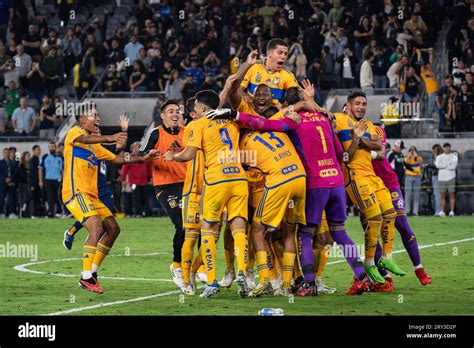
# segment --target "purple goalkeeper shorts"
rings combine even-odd
[[[326,214],[326,218],[328,222],[344,222],[346,219],[346,191],[344,185],[343,185],[332,188],[320,188],[307,190],[306,197],[306,217],[307,225],[319,225],[321,224],[323,209]]]

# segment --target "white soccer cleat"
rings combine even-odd
[[[282,279],[281,274],[277,279],[273,280],[271,280],[271,284],[274,291],[281,287],[282,281]]]
[[[291,288],[289,287],[284,287],[286,288],[281,287],[277,289],[275,289],[273,295],[276,296],[283,296],[287,297],[291,295],[292,293]]]
[[[240,297],[247,297],[249,293],[249,291],[246,278],[243,272],[244,271],[240,271],[236,278],[236,282],[238,286],[238,292],[237,292]]]
[[[257,284],[257,285],[253,290],[249,292],[248,297],[258,297],[264,295],[273,295],[274,293],[274,291],[270,282],[268,282],[263,284],[261,283]]]
[[[449,217],[454,217],[455,215],[454,211],[450,211],[449,213]]]
[[[234,279],[235,279],[235,270],[226,270],[224,276],[220,282],[219,283],[220,286],[224,288],[230,288]]]
[[[171,263],[170,268],[170,269],[173,281],[177,287],[178,286],[180,289],[182,286],[182,272],[181,267],[175,269]]]
[[[247,285],[250,290],[252,290],[256,288],[256,286],[254,276],[254,271],[252,270],[247,270]]]
[[[316,277],[316,280],[315,278],[318,293],[323,294],[331,294],[336,292],[337,290],[338,289],[334,288],[328,286],[323,282],[321,277]]]
[[[439,217],[446,217],[446,213],[443,211],[442,210],[439,214]]]
[[[207,285],[204,290],[202,294],[198,297],[203,298],[208,298],[217,294],[220,292],[220,288],[217,286],[211,286]]]
[[[184,283],[181,288],[181,291],[186,295],[195,295],[195,290],[192,285],[191,283]]]
[[[194,275],[196,275],[196,279],[198,279],[204,284],[208,283],[207,282],[207,273],[205,272],[198,272]]]

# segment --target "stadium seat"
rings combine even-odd
[[[108,27],[114,25],[120,25],[120,20],[116,17],[109,17],[108,20],[107,25]]]
[[[469,150],[465,152],[463,157],[467,160],[468,159],[472,161],[474,161],[474,150]]]
[[[473,174],[472,171],[472,167],[470,168],[460,168],[458,169],[456,179],[457,191],[473,191],[474,189],[474,185],[472,185],[472,178]]]
[[[39,101],[35,98],[28,98],[28,99],[27,103],[29,107],[32,107],[37,113],[40,109],[40,106]]]
[[[114,12],[114,15],[123,15],[127,16],[132,12],[130,7],[128,6],[120,6],[122,7],[117,7]]]
[[[70,97],[69,96],[69,92],[67,88],[63,87],[60,87],[55,90],[54,95],[60,96],[62,99]]]
[[[423,158],[423,162],[425,163],[432,164],[433,162],[433,156],[431,151],[418,151],[419,155]]]

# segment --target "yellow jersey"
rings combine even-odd
[[[183,196],[193,193],[200,195],[202,192],[202,187],[204,171],[204,156],[202,150],[198,150],[193,160],[187,163],[187,169],[184,182],[183,189]],[[185,147],[189,141],[189,136],[192,131],[193,133],[193,128],[195,121],[192,121],[185,127],[183,137],[183,143]]]
[[[244,98],[242,98],[240,103],[237,108],[238,113],[239,112],[242,112],[247,114],[258,115],[252,103],[248,103]]]
[[[240,151],[246,156],[242,156],[243,164],[251,170],[257,170],[265,175],[265,188],[273,188],[298,177],[305,177],[306,173],[303,165],[295,148],[287,134],[281,132],[259,131],[248,131],[242,138],[240,142]],[[278,119],[283,116],[280,111],[270,118],[273,119]]]
[[[406,169],[405,174],[409,176],[421,176],[422,174],[422,161],[423,163],[422,157],[418,156],[414,157],[408,156],[405,157],[405,161],[408,166],[406,166]]]
[[[241,88],[247,89],[247,93],[251,96],[253,96],[257,86],[261,84],[266,84],[271,88],[272,92],[273,101],[283,100],[285,96],[285,91],[291,87],[297,87],[299,86],[294,74],[285,67],[278,71],[271,71],[266,69],[265,65],[265,61],[254,64],[249,70],[248,70],[241,84]]]
[[[242,180],[246,180],[246,176],[240,163],[239,140],[239,126],[234,122],[222,119],[214,120],[206,118],[202,118],[193,122],[194,124],[192,130],[189,135],[189,140],[186,146],[193,146],[203,151],[205,164],[204,175],[204,181],[207,185],[211,185],[223,182]]]
[[[93,198],[98,198],[98,188],[97,186],[99,169],[98,164],[99,160],[110,161],[114,159],[116,155],[103,147],[101,144],[81,144],[74,141],[81,136],[88,135],[86,131],[78,126],[74,126],[68,132],[64,144],[64,170],[63,177],[62,198],[65,205],[73,199],[75,194],[79,192],[88,195]]]
[[[397,106],[399,104],[394,104],[390,103],[382,110],[381,117],[383,119],[394,119],[390,121],[383,121],[383,122],[386,126],[391,125],[397,124],[398,122],[399,114]]]
[[[349,163],[344,168],[345,172],[347,167],[352,171],[354,175],[369,176],[369,175],[376,176],[372,164],[371,152],[366,148],[359,147],[355,152],[353,157]],[[353,127],[358,123],[348,115],[343,113],[335,113],[334,115],[336,119],[336,130],[339,139],[344,149],[346,152],[352,143],[352,139],[351,132]],[[364,120],[368,126],[368,130],[363,136],[372,139],[378,138],[377,133],[373,124],[370,120]]]
[[[437,92],[439,88],[438,83],[434,74],[431,70],[423,68],[422,67],[421,76],[425,84],[425,88],[427,93],[429,94]]]

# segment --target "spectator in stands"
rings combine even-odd
[[[5,98],[3,102],[4,108],[8,119],[11,119],[13,114],[14,110],[20,106],[20,94],[17,88],[16,89],[17,84],[13,81],[9,81],[8,88],[5,94]]]
[[[86,29],[86,33],[94,35],[95,41],[98,45],[102,45],[103,39],[103,30],[101,26],[102,26],[100,18],[96,17],[92,21],[90,26]]]
[[[290,69],[298,80],[302,80],[306,78],[306,74],[307,58],[304,53],[302,45],[299,43],[295,43],[290,47],[286,64],[290,67]],[[334,53],[333,56],[334,59]]]
[[[180,90],[180,86],[183,84],[184,80],[180,77],[179,72],[177,69],[173,69],[171,73],[170,79],[166,82],[165,89],[165,95],[167,100],[173,99],[174,100],[183,100],[183,95],[181,91]]]
[[[41,71],[43,71],[45,75],[44,77],[46,93],[50,95],[53,95],[55,91],[59,86],[62,80],[62,76],[64,69],[62,59],[57,54],[57,47],[51,47],[47,56],[43,60],[41,67]]]
[[[351,89],[355,87],[355,81],[356,71],[355,73],[356,66],[356,62],[355,58],[351,49],[347,47],[343,50],[343,55],[339,56],[336,61],[338,62],[340,67],[341,87],[345,89]]]
[[[2,69],[4,73],[4,77],[5,87],[9,87],[9,84],[12,80],[15,84],[15,88],[19,87],[20,86],[19,81],[19,74],[17,70],[15,68],[15,64],[13,60],[9,58],[6,63],[2,68]]]
[[[146,70],[146,71],[150,71],[152,68],[152,60],[147,54],[147,52],[145,48],[141,48],[138,53],[137,58],[137,60],[140,60]]]
[[[135,92],[136,91],[138,92],[147,91],[146,82],[146,70],[143,64],[140,60],[136,60],[133,64],[133,71],[130,75],[129,80],[129,87],[131,92]]]
[[[60,51],[63,58],[64,66],[65,73],[69,76],[71,75],[71,71],[74,66],[76,62],[76,58],[81,54],[82,50],[82,45],[80,40],[76,37],[75,37],[73,29],[68,29],[65,37],[61,43],[61,49]]]
[[[423,47],[424,44],[423,35],[427,33],[428,29],[425,23],[421,17],[422,16],[420,16],[413,12],[410,19],[405,22],[404,25],[404,29],[409,31],[413,37],[414,40],[419,47]]]
[[[397,140],[394,144],[393,149],[389,156],[388,155],[388,160],[398,177],[399,184],[403,189],[405,183],[404,178],[405,174],[404,159],[403,149],[405,148],[403,140]]]
[[[473,121],[474,123],[474,95],[469,89],[469,87],[466,81],[463,81],[461,85],[459,94],[454,98],[454,110],[455,114],[454,123],[454,130],[457,132],[469,131],[474,130]]]
[[[433,164],[429,166],[433,169],[432,174],[432,184],[433,188],[434,206],[435,212],[434,216],[439,216],[440,210],[441,212],[440,200],[440,196],[439,175],[439,171],[435,164],[438,156],[443,153],[442,147],[438,144],[434,144],[432,148],[433,158]]]
[[[40,66],[38,62],[33,62],[31,69],[26,75],[27,81],[27,92],[29,97],[34,98],[40,103],[43,97],[45,88],[44,79],[45,74],[41,71]]]
[[[457,64],[454,64],[453,67],[452,73],[453,79],[453,83],[456,87],[460,87],[463,80],[465,80],[465,75],[467,71],[464,61],[462,59],[457,61]]]
[[[108,71],[105,78],[105,90],[108,92],[116,92],[122,90],[121,85],[122,87],[122,73],[117,70],[117,66],[114,62],[109,65]]]
[[[19,217],[25,217],[28,213],[28,208],[32,199],[31,197],[31,193],[29,181],[29,176],[30,164],[31,156],[29,151],[24,151],[21,156],[20,160],[19,169],[18,189],[19,201]]]
[[[375,51],[374,64],[373,70],[374,76],[375,88],[387,88],[388,85],[387,74],[389,66],[389,59],[386,54],[383,46],[377,46]]]
[[[426,118],[433,119],[433,113],[435,106],[436,99],[437,93],[439,89],[438,84],[435,73],[431,69],[431,65],[429,61],[424,64],[424,65],[421,71],[421,77],[425,85],[425,89],[428,96],[428,102]]]
[[[0,107],[0,136],[4,134],[5,133],[5,129],[8,122],[8,118],[4,108],[2,107]]]
[[[466,80],[470,93],[474,94],[474,80],[473,73],[471,71],[467,71],[465,76]]]
[[[137,36],[135,35],[131,35],[130,40],[130,42],[125,45],[124,49],[124,53],[130,65],[134,65],[133,64],[137,58],[138,53],[140,49],[145,47],[139,42],[138,43]]]
[[[24,52],[24,46],[22,45],[18,45],[17,48],[17,54],[13,57],[15,64],[16,69],[18,73],[21,88],[26,90],[27,84],[27,79],[26,74],[30,71],[32,64],[32,60],[31,56],[30,56]]]
[[[39,134],[39,138],[45,138],[50,140],[55,137],[55,123],[57,118],[56,113],[56,109],[54,105],[52,105],[51,100],[48,95],[43,96],[42,104],[39,114],[40,127]]]
[[[190,59],[191,66],[184,71],[184,76],[189,76],[189,74],[191,74],[193,81],[193,82],[196,86],[200,86],[204,80],[204,74],[203,70],[199,67],[199,58],[195,57],[194,57]]]
[[[58,39],[57,33],[55,29],[51,28],[49,31],[48,38],[46,38],[43,42],[41,48],[42,53],[43,51],[43,55],[47,55],[51,48],[53,47],[57,49],[59,51],[62,45],[62,41],[59,37]]]
[[[198,87],[195,83],[191,72],[189,72],[180,87],[180,91],[183,95],[183,99],[186,100],[193,96],[198,91]]]
[[[396,46],[397,42],[396,40],[398,34],[401,30],[401,26],[398,22],[397,20],[398,12],[394,7],[388,15],[388,20],[384,23],[383,30],[385,33],[385,42],[387,43],[387,47],[391,47],[395,44]]]
[[[42,195],[42,190],[39,184],[39,171],[41,151],[41,147],[38,145],[34,145],[32,148],[32,152],[33,154],[30,161],[29,170],[29,179],[28,179],[30,187],[31,194],[32,204],[30,208],[30,213],[32,218],[39,216],[40,212],[41,203]]]
[[[40,62],[42,54],[40,50],[41,44],[41,38],[36,29],[36,25],[29,25],[27,34],[23,36],[22,44],[25,48],[25,52],[32,57],[33,61]]]
[[[362,91],[366,93],[373,90],[374,88],[374,83],[372,67],[372,63],[374,60],[374,55],[370,50],[365,57],[360,69],[360,84]]]
[[[419,155],[415,146],[411,146],[407,155],[404,160],[405,168],[405,198],[407,214],[413,213],[414,216],[418,216],[419,208],[419,203],[421,187],[421,181],[423,170],[423,158]]]
[[[417,75],[414,67],[410,66],[411,67],[405,67],[404,73],[403,82],[405,86],[405,91],[403,95],[403,99],[405,103],[410,103],[414,106],[419,100],[420,95],[419,90],[420,88],[421,78]],[[419,117],[420,115],[411,114],[415,116]],[[413,107],[412,110],[416,110]]]
[[[15,134],[19,136],[23,136],[32,135],[35,129],[36,124],[37,120],[37,116],[35,110],[28,106],[28,101],[26,97],[20,97],[20,106],[14,110],[12,117],[12,123],[14,130]]]
[[[449,194],[450,208],[449,216],[454,216],[455,205],[456,175],[456,170],[458,163],[458,154],[455,152],[451,152],[451,146],[448,142],[443,145],[443,153],[437,156],[435,162],[435,166],[439,169],[438,176],[438,180],[440,189],[441,197],[440,211],[439,216],[444,218],[446,215],[445,209],[446,201],[446,191]]]
[[[62,157],[58,156],[56,152],[56,143],[52,141],[48,146],[49,153],[44,155],[39,166],[39,187],[45,190],[47,203],[47,217],[60,217],[61,207],[59,200],[59,192],[60,182],[62,179],[62,174],[64,166]]]
[[[370,39],[373,34],[373,31],[370,22],[369,17],[364,15],[360,19],[358,28],[354,31],[355,45],[355,54],[358,59],[362,59],[363,57],[362,53],[364,48],[369,42]]]
[[[398,113],[399,107],[398,98],[394,96],[390,97],[387,105],[383,109],[381,113],[381,120],[383,123],[387,138],[393,139],[394,138],[401,138],[401,132],[400,125],[398,120],[399,116],[399,111]]]
[[[131,188],[133,201],[133,211],[135,217],[141,217],[145,216],[148,209],[147,206],[147,186],[149,185],[152,172],[151,162],[145,162],[147,163],[125,164],[122,167],[121,178],[122,182],[127,181]],[[140,142],[136,142],[131,145],[131,156],[137,156],[141,146]]]
[[[439,116],[439,131],[442,132],[444,131],[446,120],[445,122],[446,116],[448,112],[449,100],[456,96],[458,93],[457,87],[453,85],[453,79],[452,75],[447,74],[445,78],[445,85],[439,89],[437,96],[437,104]]]

